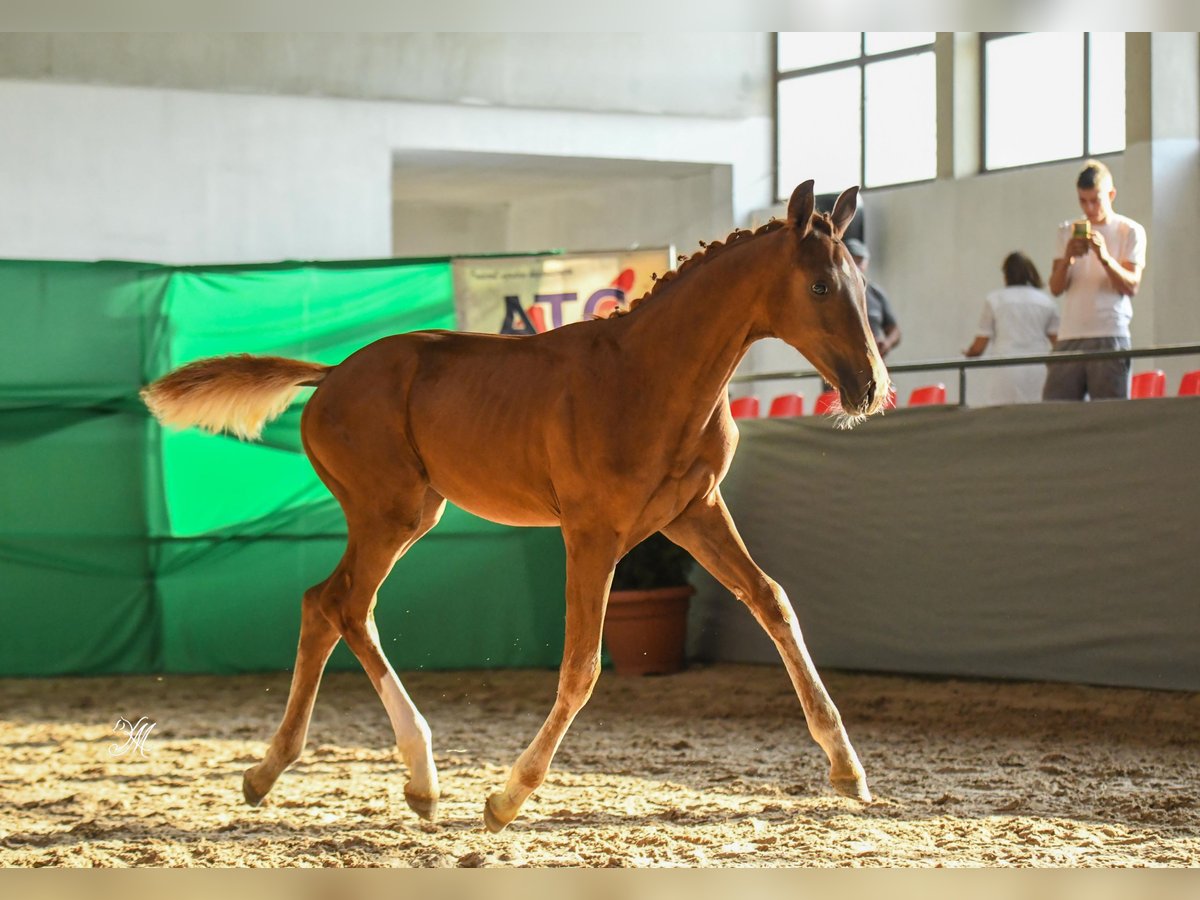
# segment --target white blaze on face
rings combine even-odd
[[[847,279],[851,281],[855,280],[857,273],[856,269],[850,263],[845,260],[844,259],[841,265],[841,269]]]
[[[886,367],[878,353],[872,352],[872,361],[873,379],[876,385],[876,390],[874,400],[868,412],[872,414],[882,411],[887,404],[892,387]]]

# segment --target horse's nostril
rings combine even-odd
[[[876,386],[876,381],[872,380],[868,382],[864,399],[864,406],[870,406],[875,397],[877,384]]]

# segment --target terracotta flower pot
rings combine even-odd
[[[605,645],[618,675],[637,675],[666,674],[681,671],[684,667],[688,602],[695,589],[689,585],[649,590],[611,591],[604,626]]]

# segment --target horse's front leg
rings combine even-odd
[[[571,722],[590,696],[600,672],[601,636],[604,612],[619,550],[617,534],[601,529],[573,529],[564,523],[563,530],[567,557],[566,616],[565,640],[556,700],[548,717],[532,742],[514,764],[504,790],[488,797],[484,811],[485,823],[490,831],[499,832],[516,817],[523,803],[542,783],[554,755]]]
[[[778,648],[800,701],[812,736],[825,752],[831,762],[830,781],[839,793],[867,802],[871,800],[864,771],[845,731],[839,712],[824,687],[808,653],[794,612],[785,592],[754,563],[739,535],[719,491],[691,503],[682,515],[662,530],[667,537],[689,551],[700,564],[747,606]]]

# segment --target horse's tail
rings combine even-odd
[[[242,354],[231,356],[207,358],[186,364],[142,389],[140,396],[161,424],[176,428],[196,426],[211,433],[227,431],[244,440],[259,438],[264,424],[281,415],[303,386],[317,386],[333,367],[304,361]]]

